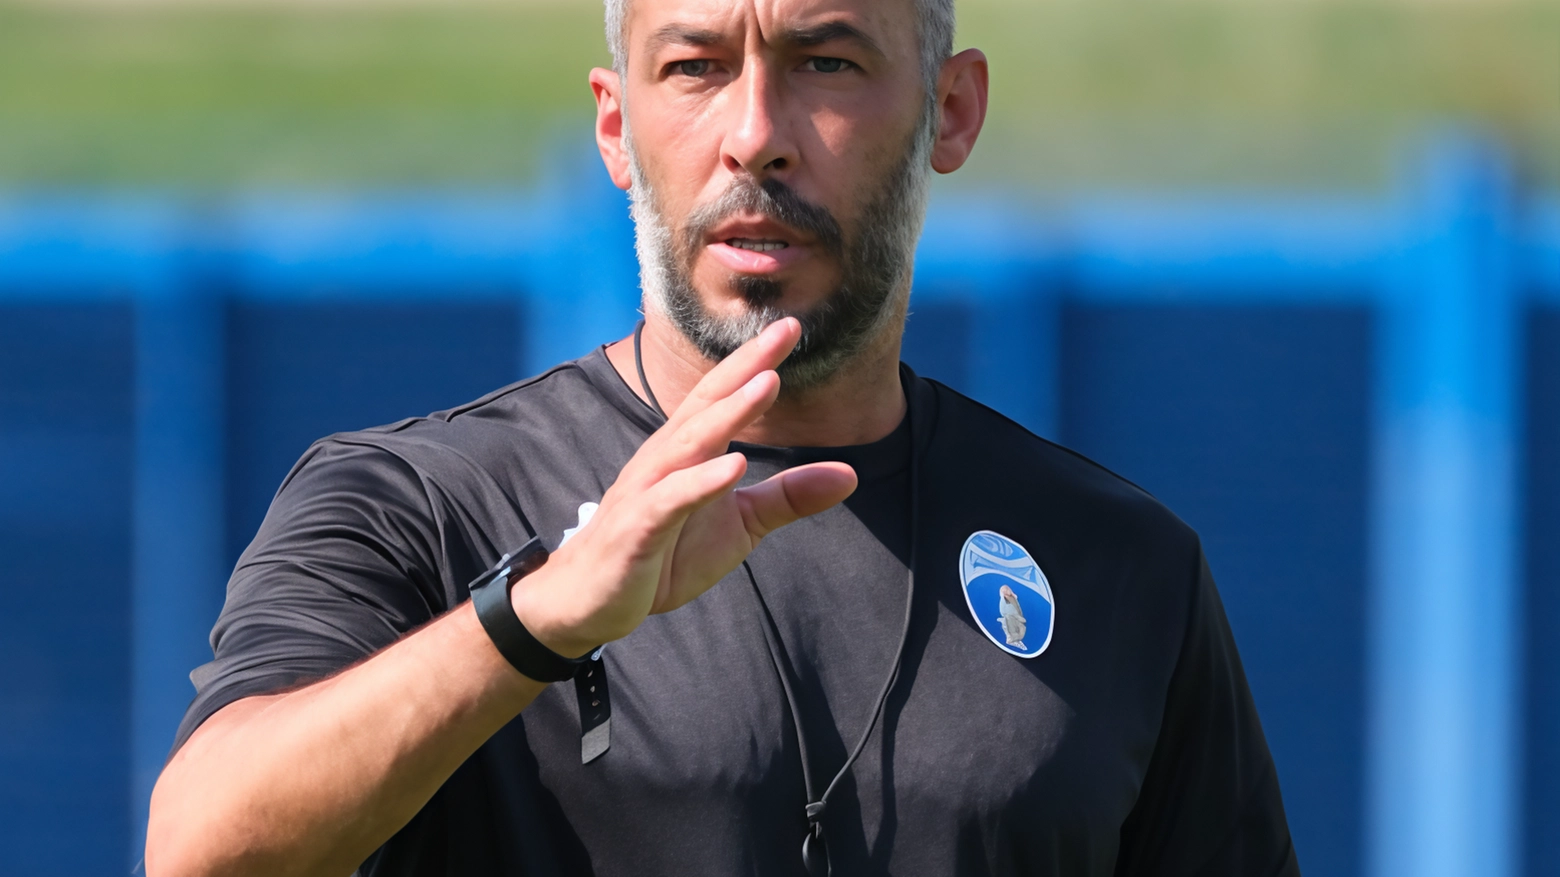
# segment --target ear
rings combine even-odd
[[[963,165],[972,151],[985,119],[987,109],[989,76],[986,56],[978,49],[967,49],[948,59],[944,64],[939,76],[937,97],[940,120],[938,134],[932,151],[931,164],[934,170],[943,174],[951,173]]]
[[[624,139],[624,127],[622,93],[622,83],[616,72],[602,68],[593,68],[589,75],[589,82],[596,101],[597,111],[595,130],[596,139],[601,156],[612,180],[620,189],[627,190],[631,187],[630,163]]]

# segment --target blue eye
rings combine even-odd
[[[815,72],[826,73],[834,73],[842,71],[848,66],[849,62],[838,58],[820,58],[809,59],[809,63]]]
[[[674,66],[675,73],[692,77],[699,77],[708,73],[711,65],[707,59],[679,61]]]

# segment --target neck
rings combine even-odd
[[[869,443],[888,436],[900,423],[907,408],[898,370],[904,303],[901,299],[894,319],[859,353],[825,383],[800,392],[785,392],[770,410],[735,437],[738,441],[777,446],[839,446]],[[715,363],[707,359],[663,316],[651,310],[647,315],[642,340],[642,357],[646,377],[660,404],[670,416]],[[626,384],[644,398],[634,359],[634,341],[631,335],[607,347],[607,356]]]

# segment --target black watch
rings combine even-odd
[[[471,583],[469,587],[472,602],[480,622],[499,652],[523,675],[533,680],[549,683],[573,678],[580,669],[590,663],[590,655],[572,659],[560,655],[539,642],[524,626],[513,610],[510,593],[516,582],[538,569],[548,560],[548,552],[538,536],[517,550],[505,555],[488,571]]]

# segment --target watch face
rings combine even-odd
[[[471,582],[467,592],[475,592],[493,583],[503,580],[507,590],[513,587],[518,580],[540,568],[548,558],[549,554],[541,542],[540,538],[534,538],[515,551],[505,554],[488,570]]]
[[[521,578],[537,570],[547,561],[549,554],[539,537],[533,539],[507,559],[509,568],[507,573],[510,587]]]

